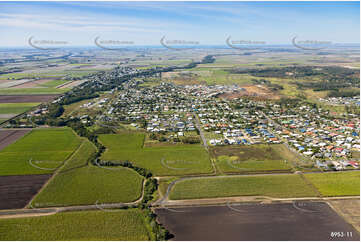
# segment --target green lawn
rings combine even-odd
[[[0,103],[0,114],[19,114],[24,112],[30,109],[35,106],[39,105],[41,103]]]
[[[0,151],[0,175],[14,175],[37,174],[43,174],[50,173],[53,171],[45,169],[52,169],[57,167],[71,155],[78,147],[81,141],[79,137],[69,128],[50,128],[48,129],[37,129],[32,131],[12,144]],[[29,163],[30,158],[34,166]]]
[[[313,183],[323,196],[339,196],[356,195],[360,195],[360,171],[356,172],[341,172],[323,173],[305,174],[306,178]]]
[[[194,145],[163,145],[151,147],[143,147],[144,138],[144,134],[140,133],[124,133],[120,134],[115,134],[99,135],[99,141],[107,147],[101,158],[104,160],[119,161],[123,161],[127,160],[133,162],[135,166],[143,167],[152,171],[156,175],[180,175],[189,174],[212,173],[212,168],[208,154],[204,148],[200,144]]]
[[[311,189],[299,175],[293,174],[291,175],[268,175],[236,177],[220,177],[185,180],[177,183],[173,188],[170,194],[170,199],[176,200],[183,199],[214,198],[219,197],[244,196],[268,196],[276,198],[299,197],[316,197],[316,193]]]
[[[98,201],[100,203],[132,202],[141,197],[143,178],[134,171],[130,169],[121,167],[106,169],[91,165],[88,161],[90,156],[96,152],[95,146],[86,139],[81,146],[74,154],[64,165],[53,179],[35,198],[32,202],[32,207],[43,207],[60,206],[81,205],[94,204]]]
[[[211,150],[212,155],[217,159],[216,163],[220,170],[227,173],[248,172],[273,171],[291,171],[292,167],[288,161],[289,155],[284,153],[289,151],[281,148],[282,145],[276,145],[256,144],[258,145],[244,146],[220,146],[212,147]]]
[[[65,212],[47,216],[22,218],[5,219],[1,219],[0,234],[0,240],[6,241],[11,240],[20,240],[57,241],[66,241],[73,240],[78,241],[82,240],[85,241],[89,240],[104,241],[110,240],[115,241],[127,241],[150,240],[154,240],[153,236],[147,228],[144,216],[140,210],[136,209],[129,209],[125,210],[118,210],[114,212],[107,212],[99,210],[95,211]]]

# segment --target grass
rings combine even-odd
[[[177,145],[165,144],[161,146],[147,147],[143,147],[144,137],[143,133],[128,132],[128,133],[100,135],[99,139],[102,144],[106,146],[106,150],[101,157],[103,160],[120,161],[130,160],[134,165],[148,169],[156,175],[180,175],[191,174],[212,173],[212,168],[208,154],[204,148],[200,144],[192,145]]]
[[[37,129],[32,131],[12,144],[0,151],[0,175],[14,175],[37,174],[42,174],[51,173],[51,170],[46,170],[34,167],[28,162],[31,158],[33,164],[41,168],[52,169],[57,167],[71,155],[78,147],[80,143],[80,139],[76,136],[72,130],[68,128],[51,128],[49,129]]]
[[[360,172],[358,171],[356,172],[341,172],[323,173],[305,174],[305,177],[314,184],[314,185],[319,191],[323,196],[339,196],[356,195],[360,195]]]
[[[106,169],[88,164],[89,157],[96,152],[95,146],[90,142],[85,140],[78,150],[74,154],[64,165],[56,176],[50,182],[35,198],[32,202],[32,207],[46,207],[59,206],[82,205],[95,204],[96,202],[101,203],[131,202],[136,200],[141,197],[143,178],[134,171],[127,168],[120,168]]]
[[[62,84],[69,82],[68,80],[52,80],[50,81],[39,85],[42,87],[54,88]]]
[[[73,240],[80,241],[93,240],[102,241],[111,240],[116,241],[120,240],[125,241],[154,240],[146,225],[145,218],[141,211],[137,209],[129,209],[125,210],[117,210],[116,212],[94,211],[67,212],[59,213],[54,215],[35,217],[6,219],[2,219],[0,229],[0,240],[27,240],[50,241],[65,241]]]
[[[22,113],[30,109],[35,106],[39,105],[41,103],[0,103],[0,114],[17,114]]]
[[[214,198],[221,197],[244,196],[268,196],[276,198],[299,197],[316,197],[315,193],[299,175],[293,174],[288,175],[263,175],[257,176],[229,177],[200,178],[181,181],[174,186],[170,194],[170,199],[174,200],[185,199]]]
[[[246,146],[220,146],[212,147],[211,150],[212,155],[216,158],[216,163],[220,170],[227,173],[242,172],[272,171],[291,171],[292,168],[288,161],[287,163],[288,157],[283,152],[290,152],[286,150],[281,150],[279,146],[283,145],[276,145],[256,144],[258,145]]]

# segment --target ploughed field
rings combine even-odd
[[[350,240],[358,241],[360,239],[359,234],[356,230],[335,212],[325,203],[321,202],[295,202],[293,203],[263,204],[230,204],[222,206],[186,207],[170,209],[162,208],[155,210],[159,221],[175,236],[174,240],[181,240],[186,241],[193,240],[214,241],[218,240],[227,241],[271,241],[269,240],[280,241],[304,240],[308,241],[326,240],[339,240],[343,241]],[[331,232],[343,232],[343,236],[336,235]]]
[[[38,191],[48,179],[49,179],[50,175],[44,174],[42,175],[33,175],[11,176],[0,176],[0,209],[9,209],[24,208],[28,203],[31,199]]]
[[[129,241],[154,240],[154,237],[147,227],[145,217],[140,209],[127,209],[125,210],[115,210],[108,212],[103,210],[91,211],[70,212],[58,213],[54,215],[35,217],[5,219],[1,219],[0,234],[0,240],[41,240],[45,241],[49,240],[53,241],[56,240],[60,241],[73,240],[118,240]]]
[[[47,102],[57,97],[59,95],[0,95],[0,103],[17,103],[36,102]]]
[[[100,135],[99,138],[100,142],[106,147],[106,151],[102,155],[101,159],[105,161],[121,162],[128,161],[132,162],[133,165],[145,168],[151,171],[156,175],[178,175],[195,174],[212,173],[212,168],[208,154],[201,144],[192,145],[185,145],[181,144],[173,145],[172,144],[161,146],[147,147],[143,147],[144,139],[145,138],[143,133],[124,133],[118,134],[112,134]]]
[[[29,132],[31,131],[29,130],[0,130],[0,150],[13,143],[17,140],[22,137]]]

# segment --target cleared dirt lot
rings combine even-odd
[[[60,95],[0,95],[0,103],[17,103],[36,102],[47,102],[54,99],[55,98]]]
[[[0,130],[0,150],[13,143],[17,140],[22,137],[27,133],[30,132],[30,128],[29,130]]]
[[[225,206],[210,206],[167,209],[163,208],[155,210],[159,221],[175,236],[174,240],[183,240],[187,241],[192,240],[207,240],[211,241],[224,240],[228,240],[233,241],[238,240],[243,241],[247,240],[251,241],[260,240],[272,241],[305,240],[359,240],[359,234],[351,225],[347,223],[325,203],[321,202],[300,202],[296,203],[260,204],[236,204]],[[352,232],[352,235],[340,237],[331,237],[331,232]]]
[[[358,199],[354,199],[350,200],[337,200],[329,201],[329,203],[339,215],[341,215],[347,222],[351,224],[359,231],[360,231],[360,200]]]
[[[27,204],[43,185],[50,177],[50,173],[45,175],[32,175],[10,176],[0,176],[0,209],[11,209],[24,208]]]

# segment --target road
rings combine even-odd
[[[208,150],[208,146],[207,141],[205,137],[202,129],[200,123],[199,119],[196,113],[194,113],[195,119],[196,128],[199,130],[200,136],[202,140],[204,148],[207,150]]]

